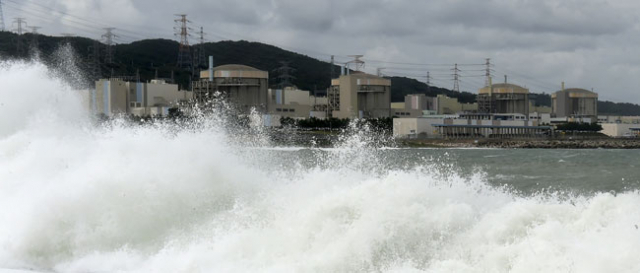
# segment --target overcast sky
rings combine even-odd
[[[374,73],[377,67],[385,67],[384,74],[408,76],[424,81],[427,70],[432,74],[434,86],[453,88],[450,71],[454,64],[483,64],[486,58],[492,58],[494,82],[502,82],[506,73],[510,82],[526,86],[533,92],[555,92],[564,80],[567,87],[593,88],[603,100],[640,103],[640,1],[634,0],[442,0],[420,1],[397,0],[86,0],[3,0],[5,23],[9,29],[13,17],[24,17],[30,26],[41,26],[40,32],[52,35],[69,33],[99,39],[104,27],[114,27],[120,44],[138,39],[157,38],[177,39],[173,34],[175,14],[186,13],[194,30],[204,26],[207,41],[232,40],[253,40],[271,44],[327,61],[334,54],[338,62],[348,61],[348,55],[362,54],[366,63],[366,71]],[[461,90],[475,92],[484,85],[482,66],[461,65]],[[446,65],[410,65],[405,63]],[[192,43],[198,42],[193,32]]]

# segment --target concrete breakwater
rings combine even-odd
[[[619,139],[610,138],[606,139],[581,139],[577,140],[565,139],[487,139],[471,140],[467,139],[463,140],[455,139],[451,140],[447,139],[417,139],[403,140],[399,141],[400,146],[413,147],[431,147],[470,148],[474,147],[481,148],[531,148],[554,149],[593,149],[597,148],[618,149],[640,149],[640,139]]]

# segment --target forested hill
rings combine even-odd
[[[0,32],[0,59],[29,58],[34,50],[30,49],[36,44],[43,62],[53,64],[58,60],[52,55],[61,44],[68,43],[75,51],[80,66],[87,78],[87,84],[98,77],[117,76],[133,76],[139,73],[141,81],[154,78],[156,73],[162,78],[169,78],[173,75],[176,82],[184,88],[189,84],[190,73],[176,68],[179,44],[175,41],[163,39],[142,40],[127,44],[114,45],[114,59],[112,64],[100,63],[99,74],[94,74],[92,67],[94,47],[99,49],[99,60],[103,61],[105,46],[97,41],[81,37],[54,37],[42,35],[25,34],[21,36],[8,32]],[[331,66],[328,62],[262,43],[242,41],[222,41],[205,44],[205,57],[213,54],[215,65],[232,64],[243,64],[269,72],[271,85],[278,84],[278,75],[275,71],[283,60],[296,70],[291,73],[295,78],[291,81],[298,87],[305,90],[326,90],[330,84]],[[399,77],[391,77],[392,85],[392,101],[396,102],[403,101],[406,94],[425,94],[432,97],[441,94],[457,98],[462,102],[474,102],[476,90],[467,90],[471,92],[455,92],[448,89],[433,86],[428,88],[426,84],[411,78]],[[600,113],[624,115],[640,115],[640,106],[628,103],[617,103],[602,101],[598,105]],[[549,94],[534,94],[532,97],[538,105],[550,106],[551,100]],[[23,51],[16,50],[19,37],[22,44]],[[334,66],[335,75],[340,74],[340,67]]]

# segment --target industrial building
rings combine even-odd
[[[149,82],[134,82],[128,81],[118,78],[96,80],[96,88],[91,91],[87,98],[89,107],[92,113],[97,114],[103,114],[107,116],[111,116],[119,114],[132,114],[137,116],[154,115],[167,115],[170,108],[178,106],[182,102],[186,102],[192,98],[192,93],[187,91],[180,91],[177,84],[169,84],[162,80],[153,80]]]
[[[523,87],[505,82],[500,84],[490,84],[480,89],[479,88],[478,103],[478,112],[485,113],[518,113],[527,116],[529,113],[529,90]]]
[[[194,100],[199,103],[204,103],[216,97],[220,96],[231,102],[242,113],[248,114],[252,108],[262,113],[267,113],[268,95],[268,72],[257,69],[249,66],[236,64],[229,64],[210,68],[209,70],[201,71],[199,80],[193,82]]]
[[[606,123],[601,125],[604,130],[600,131],[600,132],[608,136],[613,137],[640,137],[640,124],[616,123]]]
[[[408,94],[410,95],[406,95],[404,99],[405,103],[404,109],[411,110],[430,110],[434,109],[433,105],[433,101],[434,101],[432,97],[428,97],[424,94]]]
[[[507,120],[495,119],[472,119],[468,117],[459,116],[461,117],[448,117],[440,118],[432,117],[410,118],[395,118],[393,121],[393,132],[395,137],[400,138],[528,138],[547,137],[552,135],[552,126],[539,126],[538,121],[525,120],[524,118],[516,120],[511,119]]]
[[[435,97],[428,97],[423,94],[411,94],[405,96],[405,99],[404,103],[392,103],[392,116],[399,117],[415,117],[439,115],[449,115],[473,112],[477,112],[478,108],[477,103],[460,103],[456,98],[452,98],[441,94]]]
[[[314,117],[319,118],[326,118],[327,98],[325,97],[316,97],[311,95],[309,91],[304,90],[300,90],[294,87],[286,87],[283,89],[268,89],[268,114],[281,117],[304,118]]]
[[[552,114],[558,118],[568,117],[577,118],[582,118],[586,117],[595,119],[597,116],[597,108],[598,94],[594,92],[578,88],[574,88],[564,89],[564,82],[562,90],[555,92],[552,96]]]
[[[328,116],[336,118],[378,118],[391,116],[391,80],[360,72],[353,72],[352,74],[340,76],[338,79],[333,79],[328,94]]]
[[[452,98],[442,94],[440,94],[433,98],[433,110],[439,115],[448,115],[460,113],[471,112],[478,112],[478,103],[460,103],[457,98]]]

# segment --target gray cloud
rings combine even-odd
[[[5,18],[26,17],[29,23],[46,27],[40,32],[58,35],[63,32],[71,32],[98,39],[105,25],[114,26],[121,42],[154,37],[173,38],[174,13],[187,13],[194,27],[204,26],[210,40],[237,39],[254,40],[272,44],[325,60],[334,53],[339,61],[346,61],[346,54],[366,54],[368,72],[374,72],[376,67],[389,66],[372,60],[419,63],[482,63],[485,58],[492,58],[498,79],[508,73],[512,81],[526,85],[536,92],[553,92],[562,80],[573,86],[595,89],[603,99],[640,103],[639,80],[637,76],[640,71],[640,26],[638,22],[640,3],[632,0],[607,1],[599,0],[445,0],[423,1],[395,0],[328,0],[324,1],[278,0],[190,0],[185,1],[165,0],[42,0],[16,1],[27,11],[38,4],[87,19],[92,22],[78,22],[77,18],[52,12],[39,14],[17,10],[11,2],[5,6]],[[463,78],[463,89],[474,91],[484,83],[483,78]],[[405,72],[406,75],[424,75],[429,69],[435,72],[440,68],[430,66],[418,66],[418,71]],[[451,80],[442,75],[435,83],[450,88]]]

